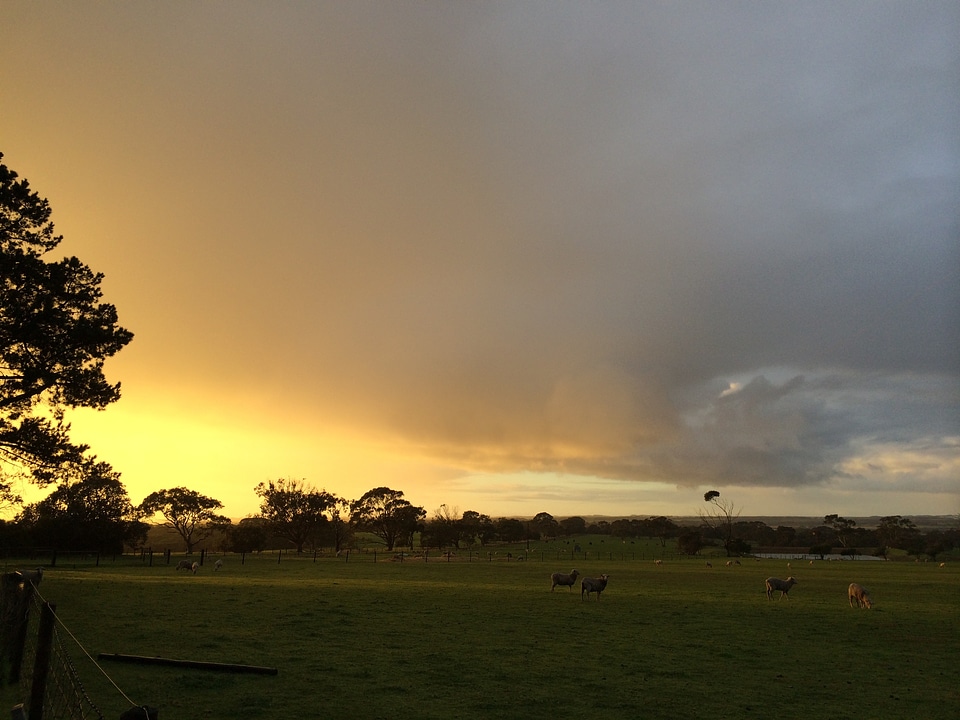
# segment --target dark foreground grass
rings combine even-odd
[[[40,590],[57,607],[59,617],[91,654],[118,653],[276,667],[278,675],[244,675],[188,669],[101,662],[113,682],[133,701],[159,707],[161,719],[321,717],[372,718],[542,718],[604,716],[610,718],[933,718],[950,716],[960,705],[960,567],[910,563],[824,562],[787,568],[785,561],[745,561],[742,566],[705,568],[703,562],[593,561],[578,564],[582,572],[612,575],[602,601],[581,602],[578,590],[549,592],[549,572],[571,569],[556,562],[379,562],[240,560],[228,557],[220,573],[207,566],[194,577],[167,567],[113,566],[85,569],[51,569]],[[129,704],[78,652],[77,664],[92,695],[107,718],[116,718]],[[799,578],[787,601],[767,602],[762,584],[766,575]],[[853,580],[868,587],[877,603],[873,611],[850,609],[845,588]]]

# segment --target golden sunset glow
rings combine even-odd
[[[351,500],[378,485],[396,488],[430,513],[442,504],[492,515],[696,515],[705,488],[720,488],[746,516],[935,514],[960,513],[960,255],[956,190],[960,165],[955,96],[960,12],[947,3],[908,19],[888,6],[753,6],[512,3],[77,3],[8,3],[0,14],[0,153],[49,202],[64,254],[74,255],[105,276],[102,289],[135,339],[105,366],[108,380],[122,382],[123,398],[103,412],[72,412],[73,436],[118,470],[134,504],[155,490],[183,485],[217,498],[234,519],[258,512],[257,483],[293,477]]]

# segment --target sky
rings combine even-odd
[[[960,514],[960,4],[953,2],[324,2],[5,2],[0,4],[0,149],[7,164],[50,201],[61,243],[51,260],[73,254],[104,276],[103,292],[135,339],[105,366],[123,397],[104,411],[72,411],[73,436],[118,470],[134,504],[156,489],[186,486],[222,501],[224,514],[238,519],[259,511],[258,483],[291,478],[354,500],[373,487],[389,486],[432,515],[441,505],[499,516],[697,515],[706,490],[717,489],[743,516]]]

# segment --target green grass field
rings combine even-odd
[[[529,561],[388,561],[294,558],[227,556],[222,571],[214,572],[211,557],[196,576],[161,563],[151,567],[129,560],[102,563],[100,567],[59,566],[46,573],[40,590],[44,598],[57,605],[57,615],[91,654],[115,653],[276,667],[277,675],[257,675],[101,661],[109,677],[133,701],[158,707],[161,719],[322,717],[371,718],[545,718],[599,716],[614,718],[945,718],[960,706],[960,563],[867,562],[797,562],[744,560],[741,566],[725,567],[722,560],[667,560],[658,568],[650,559],[591,559],[575,562],[580,572],[612,576],[601,601],[581,602],[579,589],[550,591],[550,572],[571,570],[571,561],[533,552]],[[106,718],[116,718],[129,704],[77,650],[73,657],[89,692]],[[770,602],[764,597],[764,578],[790,574],[799,580],[787,600]],[[852,580],[867,586],[876,602],[873,611],[850,609],[845,589]]]

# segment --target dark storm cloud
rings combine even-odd
[[[24,55],[30,31],[56,34],[44,94],[12,72],[23,108],[37,108],[24,128],[58,151],[53,182],[72,161],[83,214],[107,197],[102,213],[121,226],[96,260],[113,282],[117,304],[135,316],[144,382],[168,381],[240,405],[258,394],[278,417],[354,429],[463,470],[552,471],[679,484],[945,488],[955,481],[960,371],[960,138],[960,5],[953,3],[549,3],[330,3],[266,8],[258,3],[112,11],[93,5],[67,19],[26,17],[5,51],[11,63]],[[51,119],[64,111],[74,120],[72,135]],[[126,238],[148,237],[133,251]]]
[[[486,18],[451,64],[462,84],[444,83],[463,112],[484,210],[497,218],[465,242],[452,232],[435,247],[420,245],[423,274],[390,309],[417,348],[411,371],[424,394],[396,398],[407,411],[397,427],[440,452],[501,469],[531,467],[685,483],[731,482],[793,486],[836,478],[859,440],[892,430],[904,448],[924,437],[946,438],[957,433],[956,393],[960,340],[958,223],[957,52],[946,28],[956,27],[957,11],[943,4],[935,12],[904,14],[898,6],[863,7],[806,4],[789,8],[732,5],[583,12],[568,7],[548,21],[520,6]],[[734,376],[748,378],[739,394],[701,400],[702,425],[688,423],[677,398]],[[919,403],[905,373],[928,373],[942,394]],[[784,366],[817,378],[770,384],[763,371]],[[421,293],[440,284],[437,307]],[[450,283],[451,272],[472,280]]]

